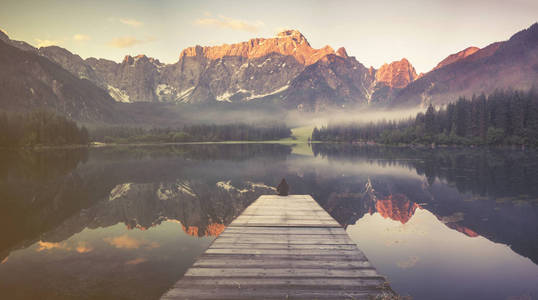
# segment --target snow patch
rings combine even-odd
[[[289,85],[285,85],[273,91],[267,93],[261,94],[256,94],[256,92],[251,90],[246,90],[241,88],[239,89],[235,92],[226,91],[226,92],[216,97],[216,100],[218,101],[233,102],[229,99],[233,96],[237,94],[247,94],[248,96],[244,98],[243,97],[243,101],[247,101],[259,98],[261,98],[273,95],[281,92],[289,88]]]
[[[251,94],[252,95],[244,99],[247,101],[258,98],[261,98],[279,93],[289,88],[289,85],[285,85],[280,88],[268,93],[262,94],[256,94],[252,92],[250,92]]]
[[[227,181],[221,181],[216,183],[216,186],[229,192],[233,191],[241,193],[245,193],[249,191],[248,189],[239,189],[231,185],[231,181],[229,180]]]
[[[177,187],[177,191],[184,194],[191,195],[189,196],[195,197],[196,195],[193,191],[190,185],[186,183],[178,183]]]
[[[228,91],[227,91],[222,94],[217,96],[216,99],[218,101],[231,102],[230,97],[234,95],[236,93],[231,93]]]
[[[250,188],[240,189],[232,185],[230,180],[227,181],[221,181],[216,183],[216,186],[220,188],[229,192],[237,192],[242,194],[250,191],[254,192],[257,189],[266,189],[275,190],[276,192],[276,188],[269,186],[265,185],[264,183],[260,183],[247,181],[246,183],[249,187]]]
[[[247,182],[251,187],[255,189],[256,188],[263,188],[272,190],[276,191],[276,188],[271,186],[269,186],[263,183],[259,183],[247,181]]]
[[[187,100],[185,98],[189,96],[195,88],[195,86],[193,86],[189,88],[179,93],[179,94],[176,99],[178,101],[183,101]]]
[[[176,89],[173,87],[166,84],[158,84],[155,90],[155,94],[157,95],[159,101],[164,101],[170,98],[172,94],[173,95],[176,94]]]
[[[118,102],[127,103],[132,103],[129,98],[129,95],[123,90],[122,90],[110,85],[107,86],[107,87],[109,95],[115,100]]]
[[[114,200],[122,197],[127,194],[131,187],[131,183],[123,183],[125,184],[120,184],[115,186],[111,191],[109,195],[109,201],[113,201]]]
[[[257,65],[257,67],[262,67],[267,63],[271,61],[271,58],[267,58],[262,64]]]

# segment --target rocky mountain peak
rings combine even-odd
[[[389,218],[396,221],[400,221],[403,225],[411,219],[414,214],[415,210],[419,207],[417,203],[411,202],[405,195],[401,194],[393,194],[395,195],[390,195],[384,199],[380,199],[376,201],[376,211],[384,218]]]
[[[463,50],[456,53],[450,55],[441,61],[433,70],[435,70],[461,60],[475,53],[480,50],[480,48],[471,46]]]
[[[416,79],[418,76],[414,68],[411,64],[406,58],[403,58],[399,61],[395,61],[389,64],[385,64],[379,68],[376,72],[375,77],[376,82],[382,83],[389,87],[396,88],[403,88]]]
[[[345,48],[344,47],[340,47],[336,52],[336,55],[344,58],[349,58],[349,57]]]
[[[216,60],[225,57],[241,57],[249,59],[254,59],[267,56],[272,53],[275,53],[287,56],[292,56],[300,63],[304,65],[311,65],[323,57],[329,54],[335,54],[334,50],[328,46],[318,49],[312,48],[304,36],[298,30],[286,30],[279,33],[273,38],[255,38],[248,41],[234,44],[225,44],[218,46],[210,46],[206,47],[198,46],[190,47],[183,50],[180,55],[180,60],[189,57],[200,57],[212,60]]]
[[[150,63],[158,66],[163,64],[159,61],[160,60],[154,58],[148,57],[144,54],[140,54],[135,56],[127,55],[125,56],[122,62],[122,64],[132,65],[138,62],[146,63]]]
[[[278,33],[277,32],[277,37],[280,38],[288,38],[294,41],[299,44],[305,43],[306,45],[310,46],[310,45],[307,40],[304,36],[303,34],[296,30],[285,30]]]
[[[0,28],[0,40],[5,41],[9,40],[9,38],[7,34],[2,30]]]
[[[130,65],[134,63],[134,58],[130,55],[126,55],[123,60],[122,63],[123,64],[128,64]]]

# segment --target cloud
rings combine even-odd
[[[147,259],[143,258],[137,258],[135,259],[130,260],[124,263],[127,265],[136,265],[147,261]]]
[[[90,36],[82,34],[76,34],[73,36],[73,40],[78,41],[87,41],[91,39]]]
[[[111,245],[117,248],[134,249],[138,249],[143,243],[142,241],[132,238],[126,235],[116,237],[112,238],[105,238],[104,240]]]
[[[35,37],[36,46],[37,48],[50,46],[57,45],[61,44],[61,42],[56,40],[43,40],[36,38]]]
[[[0,27],[0,31],[4,33],[5,35],[9,36],[8,32],[5,30],[1,28]]]
[[[141,247],[145,247],[147,249],[152,249],[160,247],[160,244],[156,242],[150,242],[133,238],[126,235],[116,237],[112,238],[105,238],[104,241],[117,248],[133,249],[137,249]]]
[[[115,38],[108,43],[108,45],[117,48],[127,48],[138,44],[142,44],[144,42],[141,40],[139,40],[133,37],[128,36],[126,37],[121,37]]]
[[[252,22],[229,18],[221,15],[217,18],[203,18],[195,20],[195,24],[205,26],[210,26],[229,29],[241,31],[246,31],[252,33],[257,33],[264,24],[264,23],[260,21]]]
[[[397,262],[397,266],[403,269],[407,269],[412,267],[415,266],[419,259],[417,256],[412,256],[407,259],[408,260]]]
[[[157,40],[156,38],[152,36],[148,37],[145,39],[138,39],[134,37],[130,36],[124,36],[126,37],[121,37],[115,38],[108,42],[107,45],[116,48],[126,48],[146,43],[152,42]]]
[[[47,242],[39,241],[38,243],[39,247],[35,250],[39,252],[46,250],[59,249],[67,250],[70,250],[70,247],[66,246],[68,245],[64,243],[59,243]]]
[[[118,20],[124,24],[133,27],[140,27],[144,24],[143,23],[137,20],[133,19],[122,18]]]
[[[76,251],[79,253],[87,253],[93,251],[93,247],[89,246],[86,242],[79,242],[76,248]]]

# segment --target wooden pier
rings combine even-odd
[[[393,299],[394,295],[384,277],[380,276],[340,225],[308,195],[279,196],[275,195],[265,195],[260,197],[232,222],[185,274],[161,299]]]

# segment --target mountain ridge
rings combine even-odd
[[[199,46],[188,47],[181,51],[177,62],[170,64],[161,63],[158,59],[141,54],[134,56],[126,55],[121,62],[91,57],[84,59],[66,49],[56,46],[36,48],[24,42],[11,40],[6,34],[0,32],[0,40],[12,47],[45,58],[67,71],[76,78],[90,82],[95,95],[102,91],[117,102],[132,104],[136,102],[161,103],[182,103],[212,105],[219,102],[236,103],[263,102],[289,109],[303,111],[322,111],[332,107],[339,108],[374,105],[379,106],[410,106],[447,103],[454,100],[459,96],[469,96],[475,93],[490,92],[498,88],[526,89],[538,84],[538,54],[537,47],[538,25],[534,25],[515,34],[507,41],[493,43],[483,48],[470,47],[446,57],[431,71],[417,75],[413,66],[406,58],[382,65],[378,69],[365,67],[342,46],[336,51],[329,46],[314,50],[303,34],[296,30],[286,30],[270,38],[255,38],[244,42],[205,47]],[[64,101],[80,101],[75,97]]]

